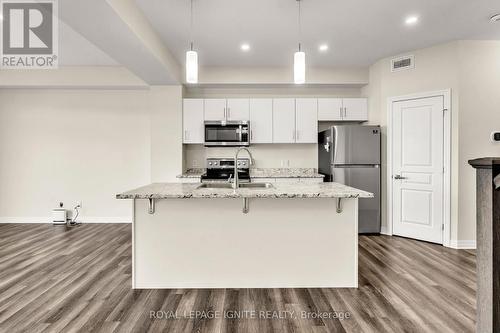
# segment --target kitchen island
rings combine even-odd
[[[117,195],[117,199],[133,199],[134,207],[132,262],[132,288],[284,288],[317,287],[357,287],[358,199],[372,197],[371,193],[335,183],[299,184],[272,184],[262,188],[248,186],[234,190],[229,188],[200,188],[200,184],[156,183]]]

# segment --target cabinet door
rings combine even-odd
[[[247,121],[250,119],[249,110],[249,99],[240,98],[238,99],[227,99],[227,120],[240,121]]]
[[[204,103],[203,99],[183,99],[183,143],[190,144],[199,144],[204,143]]]
[[[226,120],[226,99],[205,99],[204,102],[205,106],[204,107],[205,120],[210,121],[215,121]]]
[[[343,101],[344,112],[344,116],[343,120],[352,121],[368,121],[368,104],[366,98],[344,98]]]
[[[317,99],[313,98],[297,98],[296,101],[296,143],[317,143],[318,137],[318,122],[317,113],[318,115]]]
[[[251,143],[273,143],[273,99],[250,99],[250,139]]]
[[[342,98],[318,98],[318,121],[335,121],[342,120]]]
[[[273,99],[273,143],[295,143],[295,99],[291,98],[280,98],[278,99]]]

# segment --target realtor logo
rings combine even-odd
[[[56,0],[42,0],[38,1],[16,0],[0,0],[1,7],[3,18],[2,25],[1,58],[1,68],[8,68],[37,69],[46,69],[57,68],[58,62],[57,7]]]

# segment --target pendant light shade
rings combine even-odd
[[[301,51],[299,51],[294,53],[294,80],[295,84],[304,84],[305,82],[305,53]]]
[[[186,52],[186,66],[185,70],[186,76],[186,82],[192,84],[198,83],[198,56],[197,52],[193,50],[193,0],[191,0],[190,3],[190,50]]]
[[[301,49],[301,42],[300,44],[301,36],[301,29],[302,31],[301,22],[301,0],[297,0],[298,8],[298,36],[299,40],[298,51],[294,55],[294,80],[295,84],[305,84],[305,53]]]
[[[198,81],[198,57],[197,52],[191,50],[186,52],[186,82],[189,83],[197,83]]]

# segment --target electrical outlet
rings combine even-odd
[[[198,162],[199,161],[195,159],[195,160],[192,161],[192,164],[193,168],[197,168],[199,166]]]

